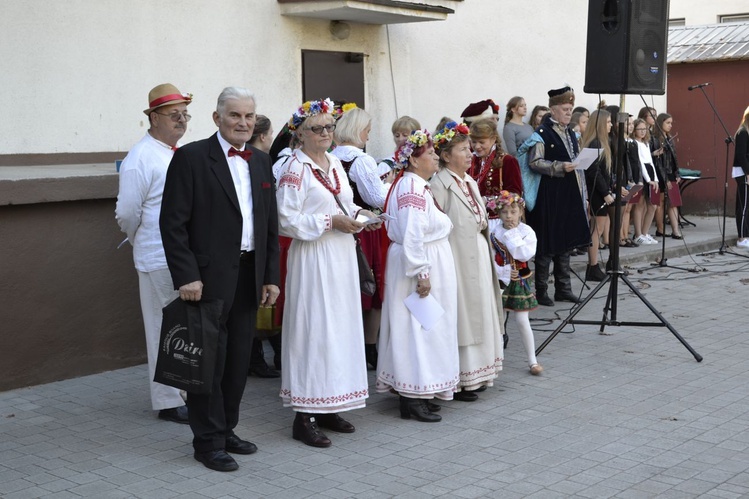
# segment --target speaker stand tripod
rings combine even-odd
[[[580,304],[572,309],[569,316],[562,322],[536,350],[537,355],[569,324],[600,325],[600,333],[604,332],[606,326],[666,327],[695,358],[700,363],[703,359],[676,330],[640,292],[624,274],[619,265],[619,237],[614,237],[611,241],[610,257],[613,262],[606,276]],[[618,284],[620,280],[625,284],[654,315],[658,318],[659,322],[637,322],[621,321],[617,320],[618,292]],[[609,291],[603,313],[603,317],[600,321],[574,320],[575,316],[581,311],[606,284],[610,284]],[[624,129],[626,125],[627,113],[620,113],[618,117],[618,145],[616,159],[616,179],[622,179],[624,155]],[[615,215],[613,223],[614,229],[614,234],[618,236],[620,230],[621,200],[621,189],[617,187],[615,195]],[[624,94],[620,100],[620,109],[624,109]]]

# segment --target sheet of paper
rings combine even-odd
[[[736,166],[732,167],[732,178],[736,178],[740,177],[744,175],[743,169],[739,166]]]
[[[573,162],[575,165],[575,169],[580,170],[587,170],[590,165],[596,160],[603,151],[604,150],[599,149],[589,148],[584,148]]]
[[[423,329],[428,330],[432,329],[446,311],[443,308],[430,293],[425,298],[421,298],[416,291],[414,292],[404,300],[404,303],[416,320],[422,325]]]
[[[622,198],[622,201],[627,202],[628,202],[635,196],[643,189],[643,185],[641,184],[634,184],[629,190],[627,195]]]

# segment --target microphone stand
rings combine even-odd
[[[624,130],[626,126],[627,114],[622,111],[618,117],[618,147],[614,165],[616,174],[617,184],[615,188],[615,214],[613,223],[615,237],[610,240],[610,258],[612,265],[607,267],[607,275],[582,302],[571,310],[570,314],[549,336],[536,350],[536,355],[540,354],[549,343],[569,324],[577,324],[600,325],[600,330],[603,334],[605,326],[666,327],[694,357],[700,363],[703,359],[649,301],[642,294],[632,282],[628,279],[619,265],[619,241],[621,206],[621,181],[624,177],[623,172],[625,142],[624,135]],[[658,322],[630,322],[617,320],[618,294],[618,283],[620,279],[660,321]],[[580,320],[575,322],[574,317],[580,312],[607,283],[610,283],[609,291],[604,309],[603,318],[599,321]],[[625,109],[625,95],[620,96],[620,111]],[[607,317],[611,311],[611,318]]]
[[[729,156],[730,150],[730,146],[734,141],[732,136],[725,125],[721,117],[710,98],[705,92],[704,87],[700,86],[700,90],[711,108],[715,117],[717,118],[726,135],[724,141],[726,145],[725,162],[725,169],[723,201],[722,232],[721,244],[719,249],[705,252],[697,254],[700,256],[706,256],[717,253],[721,255],[728,254],[745,258],[749,258],[749,256],[729,250],[726,241],[727,198],[728,186],[730,175],[730,160]]]

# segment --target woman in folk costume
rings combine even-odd
[[[469,173],[476,181],[482,197],[496,196],[502,189],[522,194],[523,188],[520,169],[517,159],[503,151],[496,123],[493,119],[482,118],[473,122],[470,127],[470,139],[474,154],[473,160]],[[489,214],[489,229],[491,232],[498,222],[498,215]]]
[[[457,327],[460,373],[459,391],[454,395],[454,400],[473,401],[478,398],[476,391],[492,385],[502,369],[503,351],[499,281],[493,278],[493,266],[489,238],[487,213],[476,182],[467,174],[472,158],[469,142],[469,131],[468,126],[451,121],[434,136],[435,151],[439,154],[440,171],[429,181],[435,199],[454,224],[449,240],[453,254],[457,276],[458,292]]]
[[[400,414],[403,419],[413,418],[425,422],[437,422],[442,419],[436,412],[440,407],[428,401],[432,399],[451,400],[459,382],[459,368],[457,330],[457,286],[453,255],[448,240],[452,227],[451,221],[435,202],[428,181],[438,169],[437,158],[430,135],[425,129],[412,132],[405,144],[396,151],[397,166],[401,171],[392,186],[385,204],[385,211],[390,217],[386,223],[391,244],[387,254],[385,295],[379,341],[376,387],[378,392],[397,391],[400,395]],[[415,293],[421,300],[431,295],[445,311],[431,330],[425,330],[405,305],[404,300]]]
[[[293,239],[288,253],[286,286],[287,300],[283,316],[282,381],[280,395],[285,407],[290,407],[297,413],[293,426],[293,437],[315,447],[329,447],[331,442],[320,428],[347,433],[354,432],[354,426],[340,417],[339,412],[364,407],[368,392],[357,259],[353,234],[364,226],[354,220],[359,213],[369,217],[375,216],[354,203],[346,174],[339,160],[325,151],[331,146],[334,128],[333,101],[325,100],[304,103],[288,123],[300,143],[281,173],[277,193],[280,233]],[[366,230],[376,230],[381,224],[367,225]]]

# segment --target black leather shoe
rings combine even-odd
[[[227,437],[225,441],[225,448],[226,452],[237,454],[247,455],[255,453],[258,449],[256,445],[248,441],[240,439],[237,435],[232,435]]]
[[[208,468],[215,471],[226,472],[237,470],[239,467],[235,460],[222,449],[203,452],[199,452],[195,451],[194,458]]]
[[[429,412],[435,413],[440,411],[441,410],[441,406],[437,404],[427,400],[426,403],[427,408]]]
[[[417,420],[423,422],[438,422],[442,420],[441,416],[430,411],[429,411],[426,400],[420,399],[413,399],[400,396],[400,411],[402,419],[409,419],[412,417]]]
[[[251,365],[248,370],[248,376],[252,375],[256,376],[260,378],[280,378],[280,373],[264,364]]]
[[[578,304],[583,301],[579,299],[569,291],[565,291],[560,293],[555,293],[554,300],[558,301],[567,302]]]
[[[163,420],[177,423],[182,424],[188,424],[188,410],[186,406],[182,406],[174,408],[160,410],[158,414],[158,418]]]
[[[543,293],[538,293],[536,297],[539,304],[539,305],[546,306],[554,306],[554,301],[550,298],[546,292],[541,292]]]
[[[325,428],[340,433],[351,433],[355,432],[355,428],[353,424],[345,420],[335,413],[331,413],[329,414],[318,414],[316,417],[317,423],[321,428]]]
[[[292,435],[295,440],[299,440],[310,446],[323,448],[330,447],[332,443],[324,433],[319,428],[315,416],[308,414],[298,412],[293,424],[293,431]]]
[[[478,400],[478,395],[472,391],[460,391],[453,394],[453,399],[458,401],[471,402]]]
[[[484,391],[487,389],[487,385],[483,385],[481,386],[475,390],[472,391],[475,393],[479,393]]]

